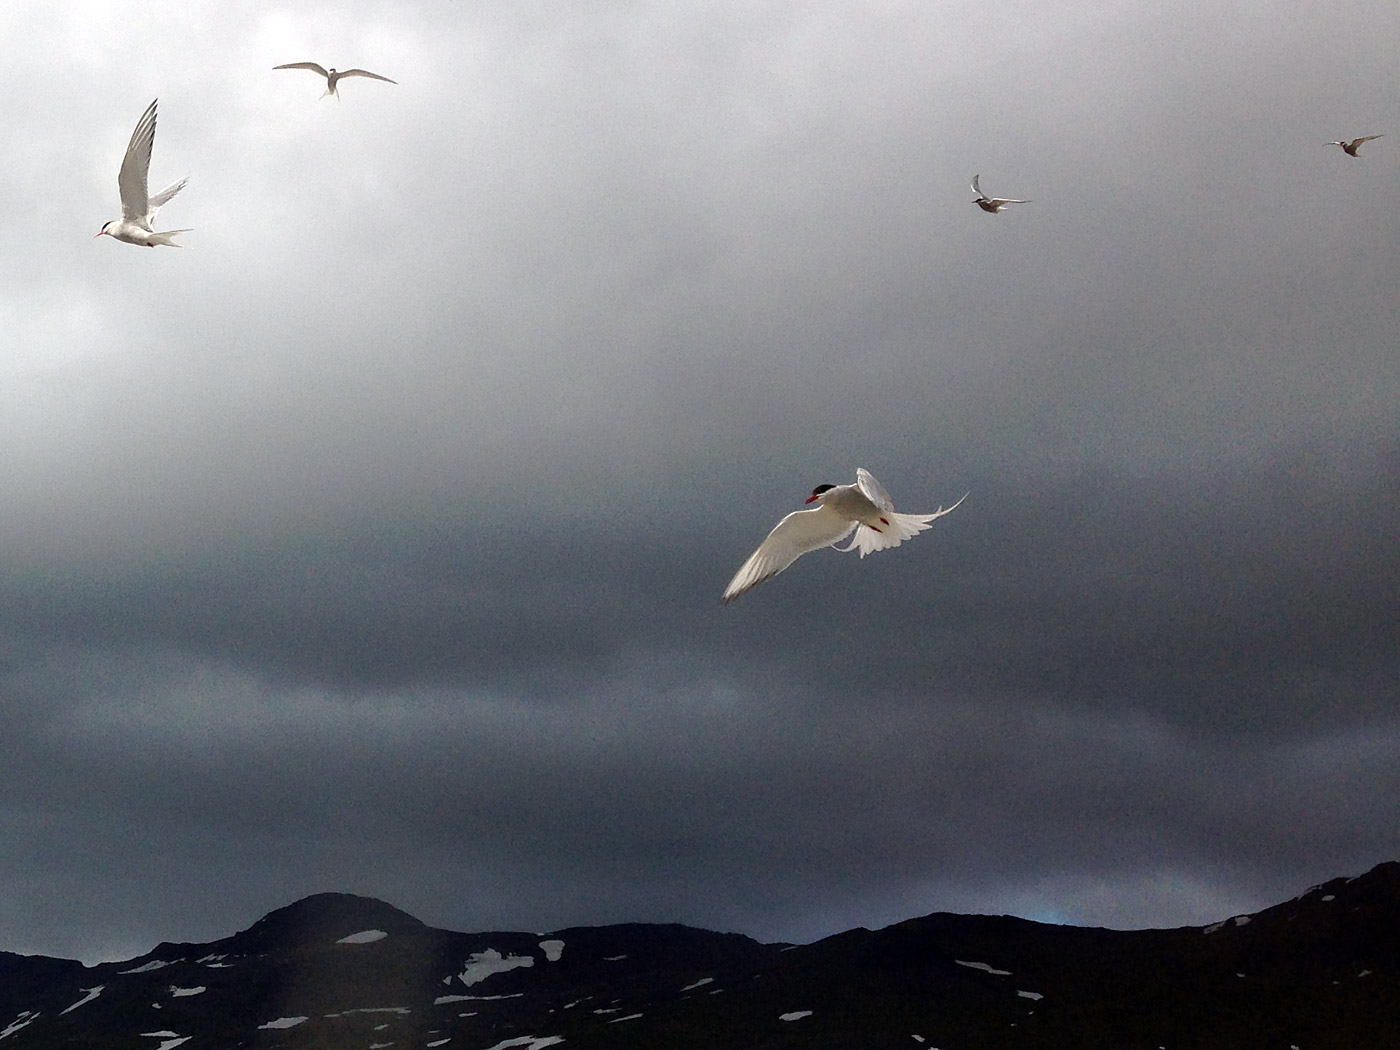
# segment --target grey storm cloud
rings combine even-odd
[[[1126,926],[1213,921],[1396,856],[1398,518],[1400,487],[1396,18],[1389,5],[893,4],[348,4],[316,12],[153,0],[119,16],[100,5],[11,4],[0,17],[16,92],[0,189],[17,202],[0,257],[0,693],[9,757],[0,773],[0,949],[105,958],[227,933],[310,891],[366,892],[446,927],[538,929],[636,919],[686,922],[793,940],[945,909]],[[902,511],[968,501],[904,548],[863,560],[817,551],[726,609],[718,595],[743,558],[818,482],[847,483],[860,465],[880,476]],[[90,237],[118,209],[115,172],[137,116],[160,97],[152,180],[194,177],[162,213],[190,250],[140,249]],[[302,60],[375,69],[399,84],[347,83],[338,102],[272,65]],[[971,176],[1030,203],[993,217],[972,206]],[[1387,132],[1355,160],[1323,142]]]

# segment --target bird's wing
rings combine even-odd
[[[1008,199],[999,198],[993,199],[992,203],[1003,205],[1019,203],[1029,203],[1033,201],[1026,199]]]
[[[273,70],[284,69],[305,69],[313,71],[324,77],[329,78],[329,71],[315,62],[298,62],[274,66]]]
[[[1383,134],[1377,134],[1358,138],[1352,142],[1353,148],[1357,148],[1364,143],[1370,141],[1383,137]]]
[[[119,172],[119,191],[122,203],[124,221],[140,223],[145,221],[148,212],[147,177],[155,132],[157,100],[153,100],[138,123],[132,135]]]
[[[188,182],[189,176],[187,175],[153,195],[149,196],[146,222],[148,226],[153,223],[160,208],[178,193]]]
[[[343,71],[339,75],[343,77],[360,76],[390,83],[397,84],[397,81],[362,69],[355,68]]]
[[[803,554],[838,543],[848,535],[855,525],[825,505],[809,510],[796,511],[785,516],[735,574],[722,595],[722,601],[728,603],[760,583],[783,571]]]
[[[857,469],[857,487],[880,511],[893,512],[895,508],[892,501],[887,492],[876,478],[869,471],[862,467]]]
[[[979,197],[983,197],[984,195],[980,189],[979,181],[980,179],[980,174],[974,176],[972,182],[972,188],[975,194]]]
[[[864,524],[858,525],[849,545],[837,549],[843,553],[852,550],[858,550],[862,559],[866,554],[899,546],[902,542],[931,527],[931,522],[955,509],[965,499],[966,495],[947,509],[941,507],[932,514],[905,514],[888,511],[886,516],[888,523],[880,532]]]

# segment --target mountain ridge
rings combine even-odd
[[[560,1045],[583,1048],[853,1048],[886,1046],[960,1048],[1283,1048],[1307,1050],[1400,1046],[1400,863],[1387,862],[1358,877],[1332,879],[1267,909],[1199,927],[1128,931],[1046,924],[1022,918],[937,912],[874,930],[855,928],[800,946],[672,924],[635,923],[535,932],[462,933],[434,928],[380,899],[319,893],[278,908],[231,936],[200,944],[166,942],[131,960],[94,964],[0,952],[0,1050],[266,1048],[442,1047],[469,1050]]]

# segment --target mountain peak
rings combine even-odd
[[[269,944],[310,940],[332,942],[369,930],[378,930],[388,934],[412,934],[426,932],[429,928],[415,917],[381,900],[351,894],[326,892],[311,895],[269,913],[233,938],[246,950],[260,949]]]

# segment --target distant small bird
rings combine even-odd
[[[932,521],[951,512],[962,502],[926,515],[897,513],[889,496],[877,480],[865,468],[858,468],[856,484],[817,486],[805,502],[821,504],[812,510],[795,511],[783,518],[753,554],[746,560],[725,589],[721,600],[727,604],[752,588],[786,569],[803,554],[828,546],[834,547],[854,530],[855,534],[848,546],[836,549],[842,552],[858,549],[862,558],[869,553],[898,546],[905,540],[929,528]]]
[[[1349,142],[1340,140],[1331,141],[1325,144],[1338,145],[1347,154],[1352,157],[1359,157],[1358,149],[1365,143],[1384,136],[1380,134],[1361,137],[1354,139]]]
[[[364,77],[395,84],[397,82],[381,75],[358,68],[340,71],[333,68],[329,70],[314,62],[299,62],[275,66],[274,70],[287,69],[306,69],[317,73],[327,79],[327,88],[322,98],[329,94],[339,98],[336,82],[345,77]]]
[[[993,198],[989,198],[981,191],[979,185],[980,175],[975,175],[972,181],[972,188],[977,197],[973,202],[982,209],[987,212],[995,214],[1005,209],[1008,205],[1032,202],[1028,200]]]
[[[152,196],[148,196],[148,172],[154,140],[158,100],[153,100],[138,123],[129,142],[118,176],[123,218],[107,222],[94,237],[107,235],[123,242],[151,247],[158,245],[182,247],[172,239],[177,234],[191,231],[187,228],[154,233],[153,225],[159,209],[183,188],[188,180],[188,175]]]

